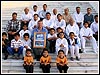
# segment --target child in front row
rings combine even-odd
[[[26,56],[24,58],[24,65],[23,63],[24,68],[26,71],[26,73],[33,73],[33,68],[34,70],[33,66],[34,68],[33,61],[33,57],[31,53],[31,51],[32,50],[28,49],[26,51]]]
[[[69,67],[67,66],[68,62],[68,60],[66,56],[67,55],[65,55],[63,50],[59,50],[58,53],[56,60],[57,69],[58,69],[61,74],[63,70],[65,74],[66,72],[67,74],[67,71]]]
[[[40,59],[40,68],[42,68],[43,73],[50,73],[51,64],[50,66],[51,60],[51,56],[48,55],[48,50],[44,48],[43,51],[42,55]]]
[[[74,52],[76,56],[76,60],[80,61],[78,60],[80,60],[79,57],[80,59],[79,51],[79,44],[80,44],[77,38],[75,38],[75,36],[74,32],[70,32],[69,34],[70,38],[68,40],[69,49],[71,54],[71,59],[73,62],[74,58],[73,60],[74,54]]]

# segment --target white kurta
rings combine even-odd
[[[23,31],[25,30],[22,30],[19,32],[21,41],[23,39],[23,35],[26,33],[30,34],[29,35],[29,38],[31,38],[31,32],[29,30]]]
[[[79,22],[83,23],[81,24],[81,28],[83,26],[84,16],[81,11],[78,15],[76,11],[73,15],[73,18],[76,23]]]
[[[30,13],[26,14],[24,14],[26,13],[22,14],[20,19],[23,20],[27,20],[27,21],[32,19],[32,15]]]
[[[48,10],[44,11],[45,10],[41,10],[39,13],[39,17],[42,18],[46,18],[46,13],[49,12]]]
[[[53,28],[54,26],[54,21],[52,19],[46,20],[48,19],[43,19],[43,23],[44,27],[48,27]]]
[[[57,13],[56,15],[52,14],[51,16],[51,20],[52,18],[54,22],[55,23],[57,19]]]
[[[77,24],[75,22],[73,26],[72,27],[69,23],[67,26],[65,32],[67,36],[68,39],[69,35],[70,32],[74,32],[74,33],[78,38],[79,36],[79,28]]]
[[[64,19],[63,19],[59,22],[60,21],[56,20],[54,27],[56,30],[59,26],[60,27],[64,30],[62,31],[65,31],[66,23]]]
[[[91,42],[92,44],[93,50],[96,51],[97,51],[97,46],[95,38],[93,36],[92,32],[91,28],[87,27],[89,28],[82,27],[84,28],[81,28],[80,32],[81,40],[82,48],[85,52],[85,44],[87,40]],[[85,37],[82,36],[92,36],[90,39],[88,39]]]
[[[61,39],[59,37],[56,41],[56,51],[58,55],[58,51],[61,49],[64,50],[66,56],[68,53],[68,43],[66,39],[65,38]],[[65,47],[60,47],[61,44],[65,45],[63,46]]]
[[[73,44],[74,41],[75,43],[75,39],[71,40],[73,39],[69,39],[70,43],[69,47],[71,55],[71,57],[74,57],[74,53],[76,57],[77,56],[79,59],[80,57],[79,52],[79,48],[78,44],[75,44],[75,46],[71,44]],[[78,43],[78,42],[77,41],[77,43]]]
[[[98,23],[97,23],[94,21],[90,26],[91,30],[92,29],[94,35],[96,31],[97,33],[98,29]]]
[[[28,46],[28,49],[31,49],[31,40],[29,39],[30,40],[25,41],[27,40],[22,40],[23,44],[23,47],[26,46]],[[23,57],[26,55],[26,48],[23,48]]]
[[[48,37],[48,38],[57,37],[57,34],[53,34],[52,36],[49,32]]]
[[[35,21],[33,18],[29,23],[28,27],[28,31],[29,29],[31,33],[32,32],[35,25],[37,26],[37,24],[39,20],[39,19]]]
[[[38,14],[39,16],[39,11],[38,10],[36,11],[32,10],[29,12],[33,15],[31,16],[34,16],[34,14]]]

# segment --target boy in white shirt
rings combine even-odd
[[[29,8],[27,6],[24,10],[25,13],[22,14],[20,19],[21,21],[21,26],[22,28],[23,24],[28,24],[29,22],[32,18],[31,12],[30,14],[29,12]]]
[[[19,32],[21,41],[23,39],[23,35],[26,33],[28,33],[30,38],[31,38],[31,33],[28,29],[27,25],[25,24],[23,25],[23,29]]]
[[[82,13],[81,11],[80,13],[80,7],[76,7],[76,11],[73,15],[73,18],[76,23],[79,27],[80,30],[83,26],[84,16]]]
[[[19,59],[20,55],[21,53],[22,55],[23,48],[23,44],[21,40],[20,39],[20,35],[17,33],[15,33],[14,38],[15,39],[11,40],[11,47],[8,47],[7,50],[9,53],[9,54],[13,55],[13,58],[15,58],[15,55],[14,55],[17,51],[18,54],[16,58]]]
[[[60,32],[59,35],[59,37],[56,41],[56,47],[55,45],[56,49],[57,56],[58,54],[59,49],[60,50],[64,50],[66,57],[68,53],[68,43],[66,39],[64,37],[64,32]]]
[[[93,36],[96,40],[97,42],[98,40],[98,15],[94,15],[96,16],[94,17],[95,21],[91,24],[90,28],[91,28],[93,32]]]
[[[30,34],[26,33],[23,35],[24,39],[22,40],[24,48],[23,49],[23,57],[25,57],[26,53],[26,51],[27,49],[31,49],[31,40],[29,39],[29,35]]]
[[[87,40],[90,41],[91,41],[94,52],[97,53],[97,46],[95,38],[94,39],[93,34],[91,28],[88,27],[88,22],[85,22],[84,25],[85,26],[81,28],[80,33],[81,41],[83,52],[86,53],[85,48],[85,44]]]
[[[74,56],[74,54],[75,52],[76,60],[80,61],[78,60],[80,60],[79,57],[80,59],[79,50],[79,44],[80,44],[77,38],[75,38],[75,36],[74,32],[70,32],[69,34],[70,38],[68,40],[69,47],[71,55],[71,59],[73,62],[74,58],[73,60]]]
[[[44,28],[45,26],[48,31],[49,29],[54,27],[54,22],[52,18],[51,20],[51,15],[48,11],[46,14],[46,18],[42,20],[44,21],[43,22]]]
[[[40,19],[38,15],[39,14],[34,14],[33,18],[34,17],[29,23],[28,25],[28,29],[32,34],[33,29],[37,27],[37,23]]]
[[[51,27],[50,32],[48,35],[48,40],[50,44],[49,49],[50,47],[50,53],[54,53],[55,51],[55,45],[57,37],[56,33],[55,35],[55,30],[56,29],[52,28]]]
[[[63,29],[63,33],[65,31],[66,23],[64,19],[62,19],[62,15],[60,14],[58,14],[57,17],[57,19],[55,23],[54,27],[56,30],[59,26],[60,27]]]

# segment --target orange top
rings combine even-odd
[[[68,64],[68,60],[64,55],[64,58],[61,58],[57,56],[56,61],[56,63],[60,63],[58,64],[63,65]]]
[[[51,61],[51,56],[47,56],[47,57],[42,56],[40,59],[40,63],[45,63],[49,64]]]
[[[25,56],[24,58],[24,62],[29,63],[27,64],[33,63],[33,57],[31,56],[29,57]]]

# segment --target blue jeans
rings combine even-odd
[[[14,48],[8,47],[7,50],[9,53],[9,54],[14,55],[14,51],[15,53]],[[18,55],[19,57],[21,53],[22,55],[23,47],[22,45],[21,47],[19,47],[18,51]]]

